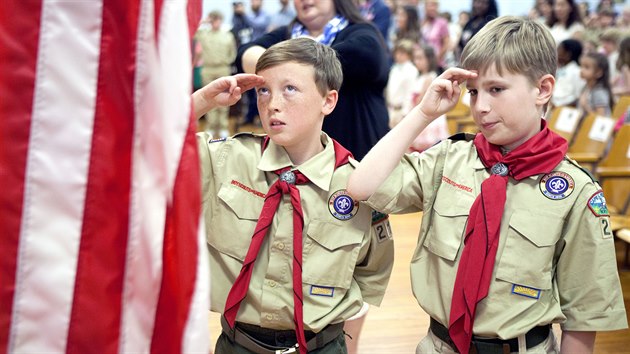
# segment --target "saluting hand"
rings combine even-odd
[[[215,80],[193,93],[193,104],[195,115],[198,118],[212,109],[221,106],[231,106],[240,100],[242,93],[256,86],[264,83],[264,79],[260,76],[252,74],[237,74],[237,75],[222,77]]]
[[[459,84],[469,79],[478,77],[476,72],[458,68],[449,68],[434,80],[433,80],[418,107],[424,115],[432,120],[448,112],[455,106],[459,99],[461,91]]]

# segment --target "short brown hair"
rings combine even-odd
[[[255,72],[257,73],[263,70],[289,62],[310,65],[314,68],[316,85],[323,96],[330,90],[339,90],[343,80],[343,75],[341,65],[335,50],[330,47],[319,43],[309,38],[301,37],[280,42],[272,46],[265,51],[258,60],[256,65]]]
[[[555,75],[557,64],[557,51],[555,41],[548,29],[542,24],[534,20],[530,20],[512,16],[503,16],[489,22],[474,36],[470,40],[464,48],[461,58],[462,68],[483,71],[495,63],[498,73],[502,74],[503,69],[516,74],[522,74],[528,78],[532,84],[536,84],[541,77],[547,74]]]

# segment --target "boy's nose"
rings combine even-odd
[[[281,102],[281,97],[278,97],[281,95],[271,94],[269,98],[269,102],[268,106],[269,110],[277,111],[279,109]]]
[[[473,109],[477,111],[479,113],[485,113],[489,112],[491,108],[489,102],[489,100],[482,94],[480,93],[479,92],[475,98],[473,105]]]

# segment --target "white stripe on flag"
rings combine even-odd
[[[135,127],[133,148],[132,189],[131,215],[123,296],[120,352],[149,352],[154,324],[156,307],[161,285],[163,239],[165,222],[167,193],[171,190],[167,185],[163,148],[163,140],[171,133],[162,127],[161,90],[163,83],[155,39],[154,14],[154,1],[141,1],[137,44],[136,73],[134,86]],[[181,121],[182,117],[171,117]]]
[[[184,330],[183,341],[183,348],[182,353],[207,353],[210,346],[210,340],[209,333],[207,329],[208,323],[208,311],[210,308],[210,277],[209,256],[207,250],[204,217],[200,217],[198,238],[199,244],[199,250],[197,266],[197,275],[194,294],[191,300],[191,305],[187,324]]]
[[[45,1],[42,8],[36,82],[25,186],[24,209],[20,239],[20,246],[9,352],[64,352],[72,302],[89,162],[98,69],[102,5],[101,1]]]

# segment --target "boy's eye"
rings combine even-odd
[[[499,87],[493,87],[490,89],[491,93],[499,93],[504,90],[502,89],[504,88]]]
[[[287,91],[292,92],[297,91],[297,88],[295,86],[291,85],[287,85],[286,88]]]
[[[476,96],[477,92],[477,90],[475,89],[468,89],[468,94],[469,92],[470,96]]]
[[[257,89],[257,93],[260,95],[263,95],[268,93],[270,91],[266,88],[264,87],[260,87]]]

